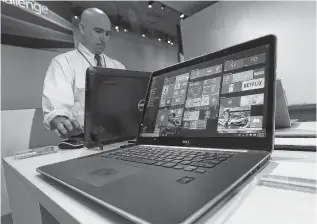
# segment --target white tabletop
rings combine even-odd
[[[96,224],[125,223],[131,223],[118,215],[96,204],[72,191],[61,186],[53,181],[44,179],[36,170],[37,167],[101,152],[97,150],[78,149],[74,150],[61,150],[57,153],[20,160],[16,160],[11,156],[3,159],[13,170],[34,198],[41,204],[61,223],[92,223]],[[245,188],[239,195],[234,198],[236,202],[232,201],[223,207],[227,211],[211,216],[207,214],[202,220],[203,223],[223,223],[226,216],[226,223],[234,224],[241,223],[253,223],[257,219],[256,223],[273,223],[312,223],[312,217],[316,210],[315,195],[301,192],[282,190],[261,186],[253,187],[249,191]],[[262,172],[278,175],[291,176],[305,178],[316,179],[316,152],[273,151],[272,162]],[[120,144],[115,144],[105,148],[105,150],[112,149]],[[298,202],[300,206],[295,207],[299,209],[294,212],[294,204]],[[239,208],[231,208],[238,202]],[[279,220],[283,215],[289,215],[282,220]],[[282,212],[277,213],[275,209],[281,209]],[[275,219],[274,219],[277,214],[282,214]],[[239,198],[239,197],[243,198],[243,204]],[[259,219],[259,215],[266,216]],[[248,186],[252,186],[251,182]],[[248,197],[244,197],[247,193]],[[283,199],[290,199],[287,201]]]

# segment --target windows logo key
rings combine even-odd
[[[184,176],[186,177],[183,177],[177,180],[176,182],[180,183],[181,184],[187,184],[192,181],[196,179],[194,177],[190,177]]]

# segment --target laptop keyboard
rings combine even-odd
[[[144,164],[163,167],[173,169],[189,171],[199,173],[204,173],[220,164],[235,155],[235,153],[219,152],[210,152],[194,150],[186,150],[170,149],[154,147],[134,146],[136,147],[125,148],[113,151],[107,152],[100,156],[105,157],[111,159],[120,160]]]

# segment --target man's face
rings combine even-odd
[[[83,38],[84,38],[88,48],[95,54],[102,54],[105,49],[110,37],[111,31],[111,24],[109,20],[105,17],[101,15],[99,15],[91,18],[90,18],[89,22],[85,23],[83,26],[84,30],[83,34]]]

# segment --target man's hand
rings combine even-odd
[[[80,134],[83,131],[78,122],[79,121],[74,120],[70,120],[66,117],[62,116],[56,116],[51,122],[51,127],[58,136],[62,138],[68,138],[72,136]]]

